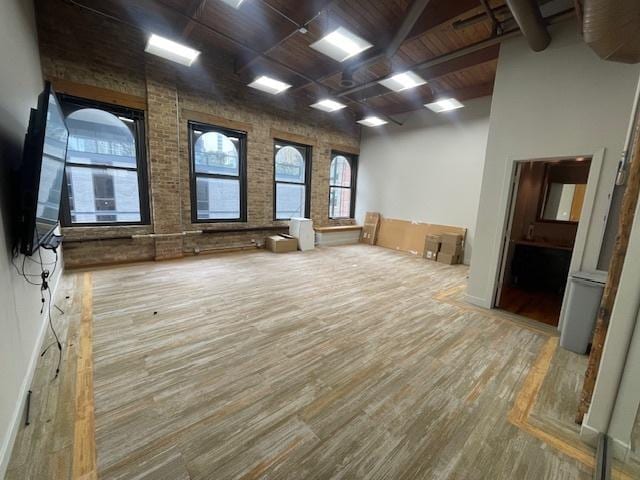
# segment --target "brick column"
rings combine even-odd
[[[147,135],[149,147],[150,182],[152,215],[155,235],[156,259],[174,258],[183,256],[183,230],[179,190],[181,173],[179,161],[178,142],[177,96],[175,76],[159,61],[150,58],[146,65],[146,77],[148,121]]]

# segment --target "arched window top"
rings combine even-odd
[[[229,175],[238,175],[239,169],[239,152],[238,139],[228,137],[223,134],[218,132],[211,131],[199,135],[194,145],[194,161],[197,172],[202,173]],[[193,132],[197,135],[199,132]]]
[[[305,161],[301,152],[295,147],[289,145],[280,147],[277,151],[275,158],[276,180],[280,181],[302,183],[305,181]]]
[[[348,159],[342,155],[337,155],[332,158],[330,169],[330,185],[334,186],[351,187],[351,165]]]
[[[112,113],[95,108],[83,108],[74,111],[68,115],[66,121],[69,131],[69,139],[67,160],[76,163],[120,166],[136,168],[136,149],[135,138],[128,120],[124,121]]]

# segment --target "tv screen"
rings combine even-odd
[[[45,89],[39,97],[37,110],[32,111],[28,132],[26,137],[22,169],[23,185],[23,228],[22,253],[32,255],[38,248],[49,240],[58,223],[67,146],[68,132],[63,114],[51,85],[47,82]]]

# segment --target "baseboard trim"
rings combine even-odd
[[[465,299],[471,304],[480,307],[488,309],[492,308],[491,302],[483,298],[474,296],[467,294],[465,294]]]
[[[3,440],[2,448],[0,450],[0,479],[5,478],[12,452],[20,425],[23,419],[24,409],[28,392],[31,386],[42,347],[47,330],[48,325],[46,312],[42,312],[40,330],[29,361],[26,374],[21,385],[17,401],[14,409],[13,416],[10,427]],[[61,280],[64,269],[64,265],[62,259],[60,259],[59,270],[58,274],[52,283],[53,287],[51,293],[53,299],[55,299],[58,287]]]

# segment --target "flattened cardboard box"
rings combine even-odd
[[[462,235],[458,234],[457,234],[444,233],[440,235],[440,240],[442,244],[448,244],[461,245],[462,243]]]
[[[439,235],[427,235],[425,238],[425,244],[423,256],[425,259],[436,261],[438,253],[440,249]]]
[[[460,244],[442,243],[440,246],[440,252],[445,254],[460,255],[461,255],[463,251],[462,249],[462,245]]]
[[[271,251],[275,253],[283,253],[293,251],[297,251],[297,239],[292,237],[279,235],[275,235],[267,237],[266,242],[266,248]]]
[[[380,214],[376,212],[367,212],[365,218],[364,224],[361,233],[360,242],[372,245],[376,245],[377,236],[380,220]]]
[[[444,252],[439,252],[437,256],[437,262],[442,263],[450,265],[459,264],[460,262],[460,255],[443,253]]]

